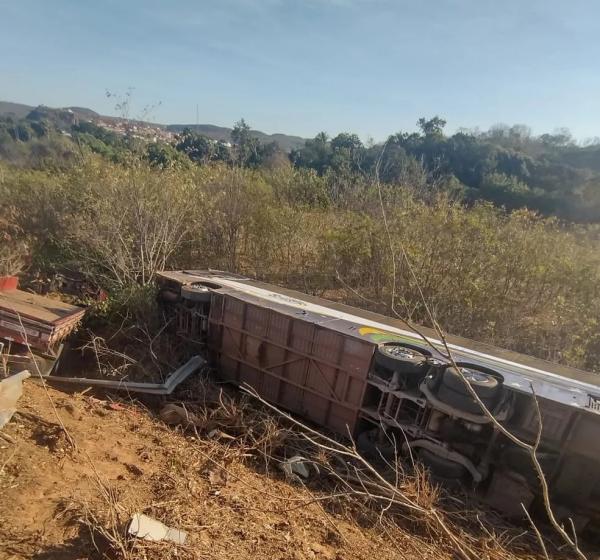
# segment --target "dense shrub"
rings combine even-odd
[[[0,167],[0,217],[10,217],[12,235],[1,238],[4,247],[27,238],[30,268],[75,267],[93,276],[102,285],[122,295],[133,285],[151,285],[157,271],[166,267],[207,267],[225,269],[291,286],[391,314],[393,303],[397,313],[423,323],[429,322],[416,283],[447,331],[580,367],[600,370],[600,293],[600,243],[597,230],[580,226],[568,226],[523,209],[508,213],[483,202],[468,208],[454,201],[445,188],[441,194],[396,185],[384,187],[381,198],[374,184],[350,182],[281,164],[268,170],[241,169],[220,164],[159,169],[137,159],[123,165],[88,156],[83,163],[52,172]],[[382,203],[387,213],[389,239],[382,217]],[[396,264],[396,281],[393,285],[393,253]],[[406,265],[409,261],[417,280]]]

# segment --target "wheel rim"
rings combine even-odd
[[[409,348],[400,346],[386,346],[383,348],[383,352],[395,358],[402,359],[413,359],[422,357],[424,358],[425,356]]]
[[[430,365],[434,367],[440,367],[445,366],[446,368],[448,364],[444,361],[437,358],[429,358],[428,361],[429,365]]]
[[[469,368],[462,367],[458,369],[466,379],[470,382],[472,381],[482,383],[489,383],[491,376],[483,372]]]
[[[187,286],[187,287],[195,292],[202,293],[209,292],[209,288],[203,285],[200,285],[192,284]]]

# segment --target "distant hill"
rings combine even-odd
[[[98,118],[102,115],[90,109],[86,108],[79,107],[74,106],[64,108],[70,110],[75,113],[81,118],[86,118],[86,117],[91,119]]]
[[[25,118],[34,107],[22,104],[10,102],[0,101],[0,116],[4,116],[11,117],[18,119]]]
[[[182,132],[186,127],[199,134],[206,136],[212,139],[228,142],[230,139],[231,128],[218,126],[209,124],[174,124],[165,126],[167,130],[176,133]],[[276,142],[283,151],[288,152],[294,149],[304,146],[305,140],[301,137],[282,134],[269,134],[256,130],[252,130],[251,134],[263,143]]]
[[[62,111],[71,111],[81,119],[93,119],[101,117],[97,112],[87,108],[77,107],[71,107],[51,108],[41,105],[36,107],[23,104],[3,101],[0,101],[0,116],[10,116],[19,119],[27,117],[34,109],[38,110],[43,109],[53,111],[57,110]]]
[[[41,105],[37,107],[12,102],[0,101],[0,116],[10,117],[21,119],[26,117],[33,111],[48,113],[52,111],[58,112],[70,111],[81,120],[88,120],[92,121],[101,120],[108,122],[120,121],[118,117],[102,115],[88,108],[80,107],[66,107],[54,109]],[[169,124],[145,123],[153,127],[162,128],[175,133],[181,132],[184,128],[188,128],[211,139],[228,142],[230,138],[231,128],[207,124]],[[282,151],[289,152],[294,149],[304,146],[305,138],[278,133],[270,135],[254,129],[251,133],[263,143],[276,142]],[[138,120],[134,122],[141,124]]]

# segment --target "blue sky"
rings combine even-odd
[[[114,115],[114,101],[105,97],[105,91],[123,92],[133,86],[133,115],[146,105],[161,101],[150,117],[157,122],[195,122],[198,103],[200,123],[230,125],[243,116],[255,129],[313,137],[320,129],[329,132],[351,131],[380,140],[399,130],[413,130],[418,117],[438,114],[448,120],[448,130],[477,126],[484,129],[496,123],[525,123],[539,133],[566,126],[580,139],[600,135],[600,0],[217,0],[210,2],[187,0],[0,0],[0,100],[55,106],[77,105]]]

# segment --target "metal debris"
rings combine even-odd
[[[129,535],[151,541],[170,541],[179,544],[184,544],[187,537],[187,532],[179,529],[168,527],[159,521],[140,513],[136,513],[132,517],[127,529]]]
[[[30,377],[29,371],[25,370],[19,373],[0,381],[0,429],[2,429],[10,420],[16,411],[16,406],[17,400],[21,397],[23,390],[22,381]]]
[[[287,475],[285,476],[293,479],[298,476],[304,479],[310,478],[311,473],[309,467],[315,469],[317,473],[319,472],[318,467],[311,461],[302,456],[296,455],[280,463],[279,468]]]
[[[46,354],[54,355],[60,344],[79,324],[85,313],[85,309],[56,300],[16,289],[16,277],[14,282],[0,287],[0,337],[18,344],[23,344],[41,351]]]
[[[186,424],[193,424],[199,426],[203,425],[203,422],[195,415],[187,411],[183,406],[171,403],[169,403],[162,407],[159,413],[160,418],[166,423],[170,425]]]
[[[107,389],[121,390],[126,391],[131,393],[135,392],[160,395],[170,395],[177,386],[191,375],[205,365],[206,361],[199,356],[193,356],[188,362],[176,370],[168,377],[164,383],[151,383],[119,381],[114,381],[102,379],[82,378],[65,377],[48,375],[44,377],[47,381],[99,387]]]

